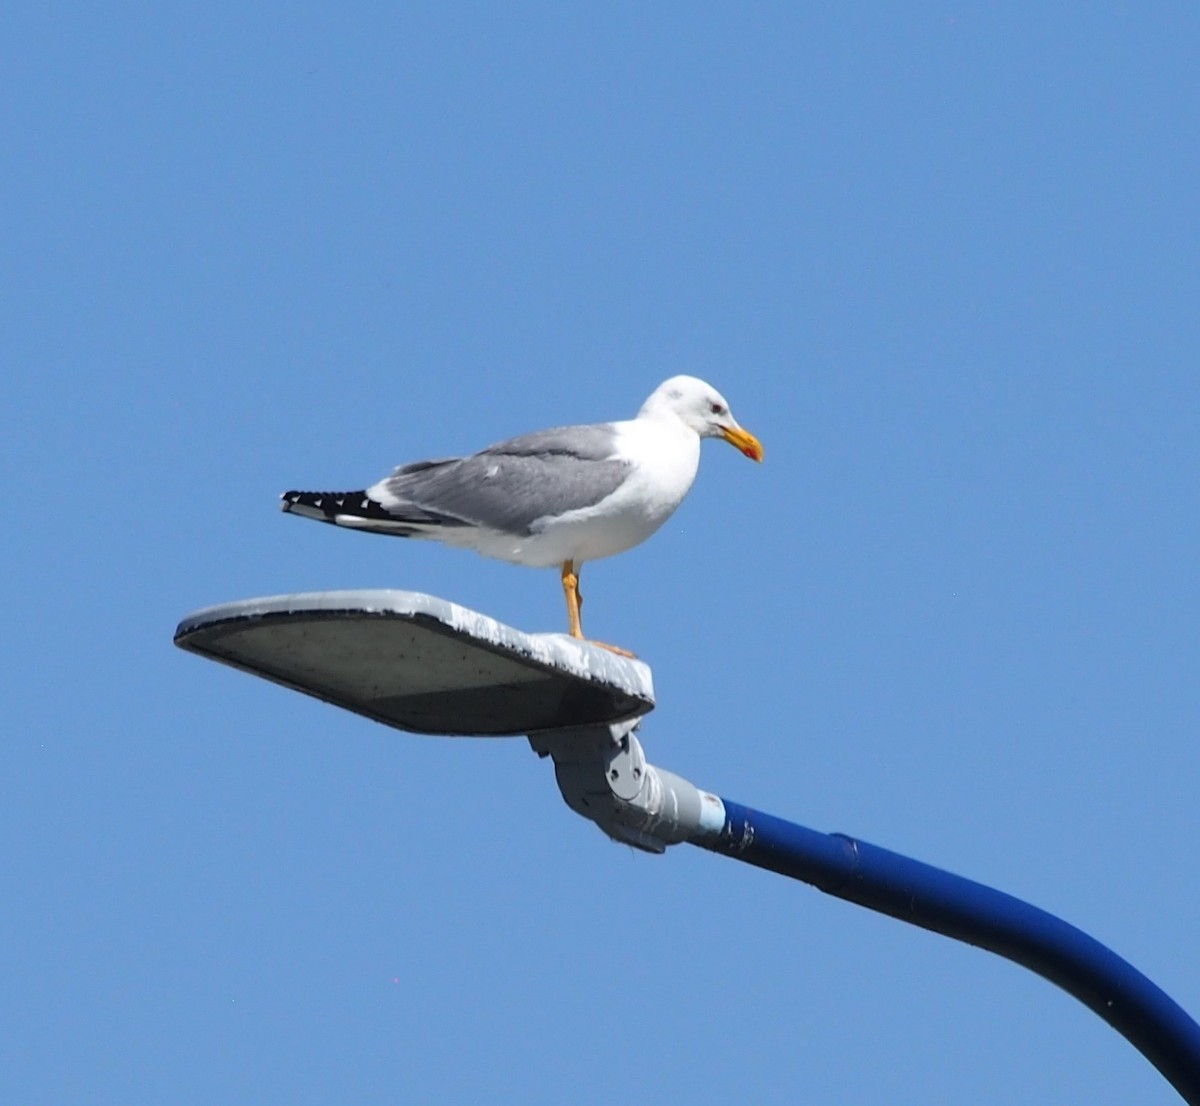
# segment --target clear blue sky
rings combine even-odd
[[[722,794],[824,830],[845,831],[1012,891],[1091,931],[1200,1013],[1200,595],[1200,387],[1199,14],[1194,4],[936,4],[8,4],[0,14],[2,303],[4,711],[0,795],[0,1098],[14,1104],[580,1103],[1173,1103],[1174,1092],[1116,1033],[1058,990],[1006,962],[686,846],[657,859],[611,844],[569,811],[525,742],[410,738],[173,649],[174,624],[196,607],[259,595],[347,587],[400,587],[448,597],[531,631],[565,626],[557,578],[456,552],[337,531],[280,515],[276,496],[291,486],[362,486],[401,461],[471,450],[528,428],[631,415],[660,379],[685,370],[713,381],[767,448],[762,467],[710,442],[694,492],[667,528],[639,550],[584,570],[588,631],[636,649],[653,667],[660,704],[642,733],[652,759]]]

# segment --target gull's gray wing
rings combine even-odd
[[[610,423],[539,431],[502,442],[470,457],[421,462],[403,466],[370,490],[393,516],[450,525],[474,525],[513,534],[527,535],[537,530],[537,521],[598,503],[618,488],[628,476],[630,463],[615,458],[615,430]]]
[[[610,460],[615,452],[616,431],[611,423],[556,428],[532,432],[494,445],[484,450],[478,455],[533,456],[562,455],[585,461],[602,462]]]

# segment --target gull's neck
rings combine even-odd
[[[642,406],[637,415],[637,419],[654,420],[689,429],[688,425],[681,417],[678,412],[656,395],[649,398]]]

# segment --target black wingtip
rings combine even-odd
[[[294,513],[324,521],[334,522],[338,516],[347,515],[359,517],[373,517],[384,512],[382,507],[368,497],[365,491],[314,492],[293,490],[281,494],[281,510],[287,513]]]

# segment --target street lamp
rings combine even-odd
[[[820,833],[703,791],[686,780],[647,761],[636,731],[655,703],[649,666],[563,634],[527,634],[443,599],[406,591],[367,590],[298,594],[237,602],[198,611],[180,622],[174,641],[182,647],[402,730],[449,735],[526,736],[535,752],[552,760],[559,789],[568,805],[612,838],[655,854],[684,842],[811,884],[832,895],[996,953],[1030,969],[1078,998],[1136,1046],[1192,1106],[1200,1106],[1200,1026],[1161,989],[1106,947],[1061,919],[1002,892],[845,835]]]

